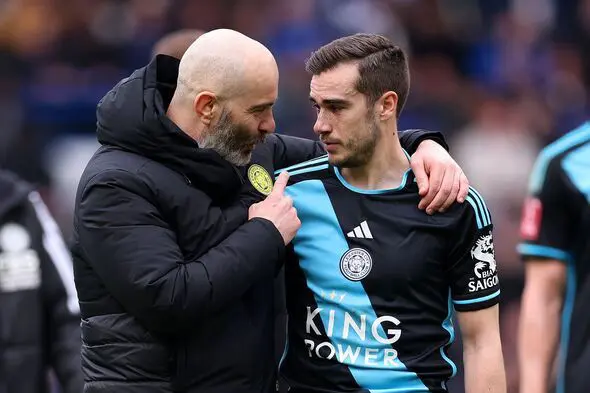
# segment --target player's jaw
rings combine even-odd
[[[368,117],[366,121],[361,126],[354,130],[351,129],[346,132],[347,137],[337,139],[329,135],[321,135],[320,139],[323,143],[328,154],[328,160],[331,165],[343,168],[350,168],[364,166],[370,161],[375,151],[379,137],[379,131],[377,123],[372,117]]]

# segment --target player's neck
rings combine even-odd
[[[341,174],[348,183],[355,187],[368,190],[387,189],[391,189],[399,187],[404,177],[405,172],[410,168],[408,159],[400,144],[397,133],[393,133],[382,137],[377,144],[374,152],[367,164],[358,167],[341,169]]]

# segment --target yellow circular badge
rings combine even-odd
[[[273,186],[273,182],[268,172],[261,166],[257,164],[254,164],[249,167],[247,174],[249,180],[255,189],[264,195],[269,195],[271,191]]]

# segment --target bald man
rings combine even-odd
[[[278,70],[272,54],[260,43],[231,30],[218,30],[201,35],[188,49],[181,60],[159,55],[151,63],[117,84],[100,102],[97,109],[97,139],[102,145],[91,159],[80,180],[75,208],[73,253],[76,283],[82,317],[82,365],[85,377],[85,393],[119,392],[250,393],[275,390],[273,279],[282,262],[286,246],[301,225],[289,198],[282,195],[287,179],[284,174],[274,185],[267,171],[318,155],[321,149],[314,142],[273,135],[275,125],[272,110],[278,91]],[[267,161],[247,166],[255,148]],[[412,132],[409,138],[416,143],[421,132]],[[239,194],[250,195],[255,189],[255,199],[242,199]],[[405,147],[412,152],[412,142]]]

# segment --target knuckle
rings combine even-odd
[[[434,198],[435,196],[435,194],[432,189],[423,199],[424,204],[428,205]]]
[[[447,196],[445,195],[443,196],[438,196],[438,197],[433,199],[433,200],[431,203],[431,205],[436,207],[440,207],[447,198]]]

